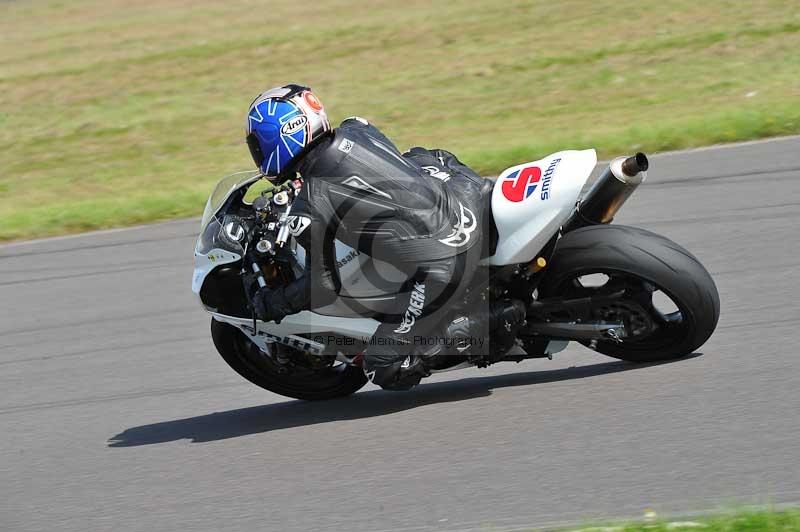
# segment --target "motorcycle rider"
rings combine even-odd
[[[521,320],[520,307],[506,303],[482,310],[474,308],[452,321],[489,239],[484,238],[485,196],[492,188],[492,182],[481,178],[449,152],[416,147],[403,154],[377,128],[358,116],[344,120],[338,128],[330,127],[324,108],[310,88],[293,84],[265,91],[252,102],[247,115],[246,140],[256,165],[267,178],[280,181],[300,175],[304,185],[291,207],[289,230],[306,251],[305,275],[279,288],[259,288],[251,302],[259,319],[280,321],[284,316],[308,309],[321,309],[338,297],[353,302],[338,281],[333,243],[336,239],[376,259],[389,262],[409,278],[402,291],[375,298],[373,308],[363,308],[363,297],[357,312],[381,320],[362,361],[366,375],[375,383],[387,389],[409,389],[428,373],[429,346],[440,343],[422,340],[436,334],[464,339],[481,333],[496,316]],[[378,287],[383,280],[374,272],[365,272]]]

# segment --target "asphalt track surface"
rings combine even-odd
[[[716,334],[695,356],[677,362],[641,367],[618,362],[574,346],[555,358],[440,374],[411,393],[391,393],[368,387],[351,398],[323,403],[296,402],[264,391],[235,375],[216,353],[209,338],[209,320],[189,291],[196,220],[0,247],[0,529],[12,531],[187,530],[230,531],[503,530],[617,516],[638,516],[647,507],[666,513],[686,513],[753,503],[800,502],[800,356],[797,351],[800,223],[800,137],[765,142],[654,156],[648,179],[624,208],[617,222],[638,225],[666,235],[694,252],[715,276],[721,294],[722,314]]]

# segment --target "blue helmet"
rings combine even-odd
[[[324,108],[321,103],[309,88],[297,85],[288,85],[266,91],[257,97],[250,106],[247,117],[246,130],[246,140],[255,163],[266,176],[276,176],[293,162],[302,151],[331,129]]]

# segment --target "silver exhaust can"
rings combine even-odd
[[[584,226],[610,223],[621,207],[635,190],[646,178],[649,162],[645,154],[638,153],[631,157],[619,157],[611,161],[589,190],[578,203],[574,213],[561,229],[565,233]]]

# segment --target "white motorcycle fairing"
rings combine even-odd
[[[493,216],[499,236],[496,253],[480,263],[493,266],[529,262],[544,247],[573,212],[580,193],[597,162],[595,149],[558,152],[540,160],[515,166],[503,171],[496,181],[491,199]],[[320,354],[330,340],[327,335],[336,335],[367,342],[380,324],[376,319],[354,316],[346,306],[334,304],[317,312],[307,311],[287,316],[280,323],[256,321],[257,331],[253,330],[253,320],[220,314],[208,308],[216,320],[232,324],[246,333],[264,351],[269,344],[275,341]],[[398,285],[406,278],[393,265],[372,259],[337,241],[336,255],[341,283],[348,293],[366,296],[377,295],[381,291],[370,286],[361,271],[370,267],[380,270],[384,279],[396,278]],[[195,266],[192,289],[198,297],[206,276],[217,266],[239,260],[238,254],[216,249],[206,251],[198,245],[195,251]],[[215,207],[225,202],[223,197],[209,202],[204,220],[213,218]],[[552,342],[546,352],[554,353],[564,348],[568,342]],[[304,250],[297,245],[294,251],[300,264],[304,264]],[[236,190],[227,183],[219,189]],[[253,179],[246,175],[242,182],[249,182]]]
[[[497,266],[529,262],[535,258],[537,253],[543,248],[573,212],[581,191],[598,161],[594,148],[580,151],[572,150],[558,152],[540,160],[511,167],[500,174],[495,184],[491,200],[492,213],[499,237],[495,253],[481,262],[485,265]]]

